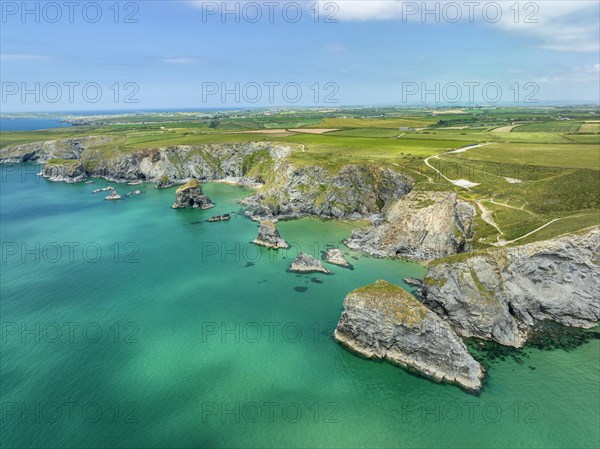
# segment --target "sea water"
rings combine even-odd
[[[121,195],[139,188],[144,194],[112,202],[92,190],[110,184],[99,179],[94,185],[51,183],[35,175],[35,166],[1,166],[0,200],[2,255],[0,316],[2,325],[0,360],[1,447],[88,448],[171,448],[220,447],[224,448],[401,447],[422,448],[599,447],[599,340],[595,340],[569,352],[529,350],[522,364],[511,358],[489,364],[487,384],[479,396],[470,395],[453,385],[437,384],[392,365],[359,358],[335,343],[331,336],[348,291],[381,278],[406,288],[403,277],[423,277],[426,268],[416,264],[367,257],[348,251],[353,270],[332,266],[333,275],[287,273],[287,268],[299,248],[316,256],[328,245],[339,246],[357,224],[309,219],[277,223],[282,236],[294,245],[290,251],[277,252],[252,246],[258,225],[241,215],[237,200],[252,193],[243,188],[220,184],[205,184],[204,190],[218,206],[210,210],[173,210],[174,189],[158,190],[151,185],[133,186],[113,184]],[[231,213],[231,221],[206,223],[211,215]]]

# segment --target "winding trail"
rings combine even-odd
[[[459,180],[452,180],[447,177],[443,174],[436,168],[428,162],[432,159],[439,159],[439,157],[448,154],[452,154],[465,152],[472,149],[488,145],[491,143],[480,143],[482,144],[468,145],[468,146],[431,156],[425,159],[424,162],[427,166],[439,174],[443,178],[449,182],[454,185],[465,189],[471,191],[471,188],[479,184],[470,181],[461,179]]]

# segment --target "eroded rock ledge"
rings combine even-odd
[[[480,391],[485,372],[480,364],[469,354],[465,345],[448,324],[400,287],[381,280],[373,284],[360,288],[348,294],[344,301],[344,310],[334,334],[336,340],[353,351],[365,357],[373,359],[384,359],[403,367],[412,369],[435,380],[455,383],[470,391]]]
[[[595,326],[600,316],[600,300],[598,294],[600,290],[600,230],[596,229],[584,235],[569,235],[548,241],[543,241],[516,247],[492,250],[483,254],[459,255],[446,262],[436,263],[430,266],[425,279],[424,302],[449,323],[462,336],[492,340],[503,345],[521,347],[527,339],[532,327],[536,321],[551,320],[567,326],[589,328]]]

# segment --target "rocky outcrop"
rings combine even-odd
[[[333,248],[326,251],[324,255],[324,259],[326,262],[346,268],[352,268],[352,266],[345,258],[341,250],[337,248]]]
[[[105,197],[105,201],[106,200],[112,201],[121,200],[122,198],[118,193],[117,191],[113,189],[111,194]]]
[[[11,163],[32,162],[45,163],[53,159],[75,160],[80,159],[83,152],[88,148],[109,143],[111,139],[104,137],[97,137],[91,136],[81,138],[65,139],[55,140],[18,145],[3,148],[0,154],[0,163]]]
[[[475,208],[469,204],[459,200],[455,192],[421,192],[413,191],[391,205],[386,211],[384,223],[365,229],[355,230],[350,238],[345,242],[348,247],[381,257],[402,257],[420,260],[430,260],[470,250],[469,240],[473,237],[473,221],[475,214]]]
[[[293,272],[304,273],[310,273],[319,272],[327,274],[332,273],[327,269],[325,268],[321,262],[312,256],[308,254],[300,252],[294,260],[290,266],[289,271]]]
[[[209,197],[203,194],[202,188],[198,180],[192,180],[177,189],[175,202],[171,207],[175,209],[192,207],[193,208],[209,209],[215,206],[212,202]]]
[[[598,294],[600,290],[600,230],[595,230],[585,235],[569,235],[550,241],[543,241],[516,247],[492,250],[482,254],[465,255],[457,260],[438,263],[430,266],[425,279],[424,302],[447,321],[463,336],[472,336],[495,341],[503,345],[522,347],[536,321],[551,320],[567,326],[589,328],[596,324],[600,316],[600,300]]]
[[[50,181],[72,183],[82,182],[88,179],[88,176],[83,167],[77,160],[71,161],[54,161],[52,160],[42,167],[40,174],[42,176],[49,179]]]
[[[158,181],[156,185],[157,190],[158,189],[164,189],[169,188],[175,185],[174,182],[170,180],[167,176],[162,176]]]
[[[260,224],[257,238],[253,242],[254,244],[265,247],[275,249],[285,249],[289,247],[287,243],[281,236],[275,225],[272,221],[268,220],[262,220]]]
[[[274,171],[273,180],[255,196],[245,200],[244,204],[249,206],[247,214],[254,217],[267,218],[273,217],[282,218],[296,218],[304,216],[316,216],[334,218],[359,218],[372,217],[381,213],[385,206],[407,194],[412,188],[413,181],[406,176],[387,168],[364,165],[349,165],[332,172],[321,166],[307,166],[299,167],[289,165]]]
[[[477,391],[481,390],[484,371],[478,362],[473,359],[462,341],[454,332],[451,327],[402,288],[380,280],[374,284],[354,290],[344,299],[344,310],[334,334],[336,340],[351,350],[365,357],[373,359],[384,359],[400,366],[414,370],[437,381],[443,381],[455,383],[468,390]]]

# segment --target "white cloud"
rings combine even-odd
[[[50,57],[42,55],[24,54],[12,54],[2,53],[0,56],[0,60],[5,61],[22,61],[45,60],[49,60],[54,59]]]
[[[599,10],[599,3],[591,1],[540,1],[535,3],[539,9],[535,14],[538,23],[526,23],[521,16],[519,21],[515,21],[513,16],[505,17],[498,22],[497,26],[509,33],[533,40],[532,45],[541,48],[556,51],[579,52],[600,52]]]
[[[544,0],[533,2],[500,2],[482,1],[470,7],[466,1],[434,1],[376,0],[371,1],[361,0],[340,0],[335,2],[337,10],[334,16],[341,21],[357,21],[396,20],[400,22],[420,22],[433,25],[440,23],[472,22],[498,28],[511,35],[531,41],[531,46],[557,51],[596,52],[600,50],[599,18],[599,3],[594,1],[566,1]],[[319,1],[321,9],[326,10],[327,0]],[[500,17],[496,16],[498,10],[495,5],[500,5]],[[513,6],[518,4],[518,12]]]
[[[347,49],[344,45],[337,43],[333,43],[325,46],[325,49],[331,52],[338,53],[340,53],[346,51]]]
[[[572,84],[575,83],[594,83],[597,85],[600,81],[599,75],[600,71],[600,64],[593,65],[589,65],[570,67],[565,67],[557,68],[542,76],[535,80],[540,84],[553,84],[567,82]]]
[[[170,57],[168,58],[163,58],[162,57],[161,62],[168,64],[203,64],[207,62],[208,62],[208,60],[204,58],[190,57]]]

